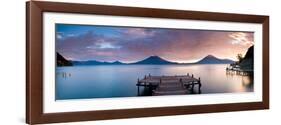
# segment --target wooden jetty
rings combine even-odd
[[[237,65],[233,66],[230,66],[226,67],[226,74],[228,74],[233,75],[233,74],[245,76],[252,75],[253,74],[253,70],[251,69],[242,69],[238,66]]]
[[[161,95],[177,95],[188,94],[189,92],[193,93],[194,87],[196,85],[198,85],[198,92],[201,93],[201,83],[200,76],[198,79],[194,78],[193,74],[191,75],[188,74],[186,75],[165,76],[152,76],[149,74],[150,75],[145,75],[143,79],[138,79],[137,83],[138,91],[138,96],[139,94],[139,88],[140,86],[147,87],[149,88],[154,96]]]

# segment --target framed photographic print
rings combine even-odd
[[[26,30],[27,37],[26,82],[26,122],[30,124],[111,119],[158,116],[203,113],[250,110],[269,109],[269,17],[261,15],[229,14],[225,13],[205,12],[159,9],[80,4],[31,1],[26,4],[27,13]]]

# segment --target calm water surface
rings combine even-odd
[[[201,90],[202,94],[213,93],[225,93],[248,92],[253,92],[253,84],[251,79],[247,76],[243,76],[227,74],[226,73],[225,69],[227,65],[223,64],[214,64],[210,65],[114,65],[92,66],[84,66],[62,67],[57,67],[56,72],[56,100],[69,99],[76,99],[97,98],[120,97],[128,97],[137,96],[137,89],[136,84],[138,78],[142,78],[150,73],[152,75],[186,75],[187,73],[192,74],[197,78],[200,77],[201,79],[202,86]]]

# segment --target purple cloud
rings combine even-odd
[[[207,55],[211,54],[221,58],[226,58],[235,59],[237,54],[240,53],[244,54],[249,47],[254,44],[253,37],[253,33],[243,32],[214,31],[169,29],[144,28],[106,27],[102,27],[105,31],[95,30],[90,30],[84,33],[68,35],[61,31],[56,34],[56,50],[68,59],[77,60],[88,60],[111,61],[115,61],[117,60],[125,62],[132,62],[137,61],[152,55],[157,55],[172,61],[183,62],[188,62],[200,59]]]

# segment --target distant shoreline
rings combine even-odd
[[[81,61],[67,60],[62,56],[58,53],[57,52],[58,56],[56,57],[60,57],[60,60],[57,59],[57,66],[66,66],[85,65],[185,65],[204,64],[230,64],[234,63],[234,61],[227,59],[221,59],[216,57],[212,55],[208,55],[200,60],[196,62],[188,63],[182,63],[166,60],[158,56],[151,56],[139,61],[130,63],[124,63],[119,61],[111,62],[107,62],[105,61],[103,62],[95,60]]]

